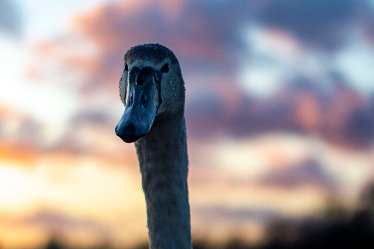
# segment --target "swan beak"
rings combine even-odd
[[[158,103],[157,94],[157,89],[155,85],[154,78],[152,74],[147,75],[143,75],[141,82],[139,81],[135,84],[131,84],[127,94],[129,99],[126,106],[125,110],[120,120],[115,129],[116,135],[120,137],[123,141],[127,143],[131,143],[136,141],[140,138],[148,134],[150,131],[156,115]],[[139,74],[137,78],[141,77]]]

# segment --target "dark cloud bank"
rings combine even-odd
[[[333,77],[330,78],[331,92],[326,92],[318,88],[315,81],[301,77],[293,81],[270,99],[259,99],[253,96],[248,96],[238,91],[238,94],[228,99],[222,93],[211,92],[187,104],[187,121],[191,136],[204,137],[219,135],[228,135],[240,137],[271,131],[285,131],[303,134],[318,134],[332,141],[355,146],[370,146],[374,138],[374,94],[370,97],[364,97],[355,91],[342,79],[338,80]],[[234,103],[234,108],[227,110],[226,106]]]
[[[239,58],[243,53],[244,49],[242,29],[253,24],[262,25],[266,28],[277,29],[292,34],[307,46],[313,46],[330,51],[342,45],[357,24],[361,19],[363,10],[370,12],[370,6],[367,0],[334,0],[328,1],[318,0],[314,1],[302,0],[267,1],[255,0],[238,0],[234,1],[170,1],[167,6],[163,5],[158,1],[137,4],[117,3],[108,4],[82,15],[76,17],[76,25],[80,34],[94,42],[99,47],[99,54],[89,71],[90,78],[88,82],[92,84],[106,79],[117,78],[122,70],[122,56],[128,48],[137,44],[154,42],[164,44],[174,50],[184,67],[184,71],[190,74],[204,70],[213,73],[223,70],[227,74],[233,74],[240,62]]]
[[[365,0],[329,0],[331,1],[317,0],[312,1],[304,0],[283,0],[281,1],[266,1],[261,7],[259,13],[259,19],[267,25],[284,30],[293,34],[307,44],[328,49],[334,49],[343,44],[351,33],[351,29],[355,22],[358,22],[366,8],[370,8],[370,4]]]

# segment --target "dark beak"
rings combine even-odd
[[[154,78],[153,72],[138,70],[132,78],[130,73],[128,93],[127,91],[127,101],[125,110],[120,120],[115,129],[116,135],[120,137],[124,142],[129,143],[134,142],[149,133],[155,118],[158,106],[158,93]]]

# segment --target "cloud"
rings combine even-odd
[[[10,144],[17,143],[22,141],[22,146],[29,147],[33,146],[38,147],[39,144],[36,142],[42,140],[43,136],[43,131],[41,123],[19,111],[4,104],[0,103],[0,137],[2,141],[1,145],[6,144]]]
[[[218,221],[221,222],[229,220],[241,223],[254,222],[264,222],[280,218],[284,216],[278,211],[269,209],[260,208],[256,209],[255,207],[245,208],[235,208],[229,207],[222,205],[217,205],[215,206],[201,207],[197,207],[193,208],[193,214],[197,215],[202,221],[209,223],[214,223]]]
[[[363,9],[370,9],[370,5],[369,1],[363,0],[329,0],[331,1],[317,0],[312,1],[304,0],[290,0],[278,1],[267,1],[259,8],[258,17],[261,22],[270,27],[277,28],[294,35],[303,42],[309,45],[327,49],[334,49],[344,44],[352,33],[352,24],[359,20]]]
[[[19,219],[17,223],[30,226],[40,226],[45,228],[49,230],[52,230],[56,228],[60,228],[70,230],[75,230],[86,229],[101,235],[108,233],[108,228],[104,225],[99,223],[99,222],[88,219],[72,217],[70,217],[65,214],[59,213],[54,211],[46,210],[41,209],[34,213],[30,215]]]
[[[21,31],[21,21],[19,11],[15,3],[11,1],[7,0],[0,0],[0,32],[4,32],[13,35],[19,35]]]
[[[312,185],[325,188],[330,191],[334,189],[335,184],[333,178],[324,171],[322,166],[316,161],[312,159],[302,161],[299,165],[289,166],[288,168],[276,169],[270,172],[259,180],[259,184],[271,185],[284,188],[294,188],[299,186]]]
[[[151,1],[143,0],[136,3],[128,1],[110,3],[98,6],[84,13],[78,15],[73,19],[70,31],[54,40],[41,42],[39,49],[42,54],[48,54],[56,50],[61,52],[57,57],[65,66],[69,66],[73,69],[83,72],[85,76],[85,83],[83,87],[87,91],[104,85],[114,88],[119,79],[123,65],[123,56],[127,49],[134,45],[146,43],[161,43],[171,48],[176,54],[183,66],[185,72],[198,71],[202,69],[232,71],[238,63],[235,56],[244,46],[242,39],[241,27],[251,18],[248,12],[251,8],[250,1],[223,1],[219,2],[205,1],[184,1],[180,0],[162,1]],[[96,51],[89,55],[81,55],[80,52],[92,45]],[[81,50],[71,55],[70,50],[76,51],[77,44],[81,44]],[[81,41],[86,40],[89,44]]]
[[[370,106],[365,107],[361,108],[355,108],[349,116],[346,126],[346,138],[353,142],[352,143],[357,145],[364,144],[370,145],[374,136],[374,116],[373,112],[374,108],[373,101]]]
[[[7,230],[2,232],[6,235],[10,233],[10,235],[17,234],[18,238],[22,238],[22,240],[30,245],[39,245],[45,242],[46,237],[50,236],[59,238],[68,244],[93,245],[99,244],[103,241],[110,241],[113,237],[113,227],[91,218],[72,216],[63,212],[41,208],[30,214],[15,216],[2,216],[2,221],[6,226]],[[17,239],[14,243],[19,243]]]
[[[118,3],[102,6],[75,19],[75,24],[79,31],[96,42],[101,48],[124,53],[129,47],[140,43],[159,42],[168,45],[179,55],[185,59],[220,64],[228,60],[229,55],[227,50],[238,49],[237,45],[241,44],[238,23],[247,21],[250,7],[248,1],[238,1],[234,2],[224,1],[218,3],[209,1],[180,1],[170,1],[166,4],[162,1],[140,1],[137,5],[129,2]]]
[[[374,140],[373,127],[373,112],[374,106],[370,97],[361,95],[348,85],[347,81],[340,75],[331,74],[324,81],[323,88],[316,79],[301,76],[296,77],[283,87],[274,95],[270,98],[262,99],[246,94],[233,82],[227,81],[207,91],[203,91],[186,105],[186,112],[189,135],[193,137],[206,138],[222,135],[227,135],[237,137],[249,136],[258,133],[281,131],[290,131],[307,134],[319,134],[327,140],[338,142],[342,144],[366,147]]]

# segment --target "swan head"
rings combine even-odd
[[[170,49],[158,44],[146,44],[133,47],[125,53],[123,73],[119,83],[119,88],[120,96],[125,108],[124,112],[120,120],[115,129],[116,134],[124,141],[128,143],[134,142],[149,133],[154,123],[159,120],[170,119],[176,116],[183,115],[185,94],[184,82],[182,76],[178,60]]]

